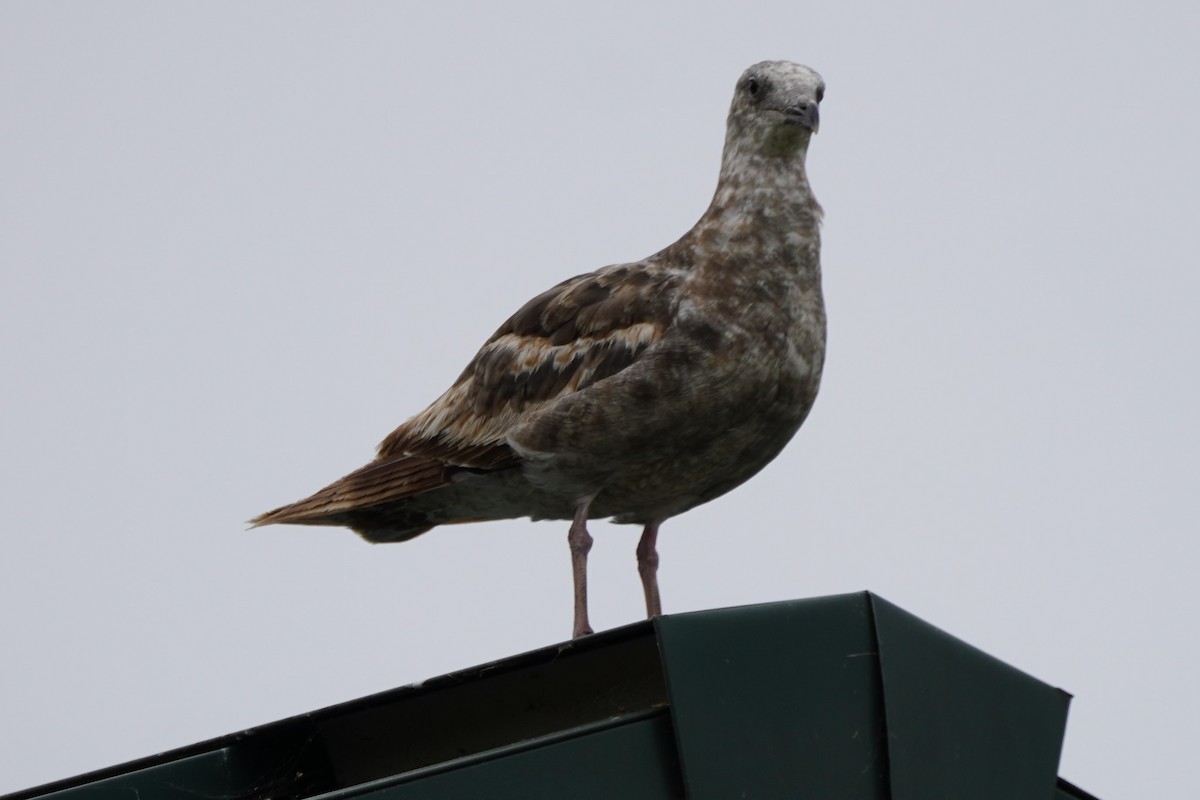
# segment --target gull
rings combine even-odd
[[[616,264],[567,279],[530,300],[496,330],[445,393],[382,440],[373,461],[310,496],[252,519],[251,525],[286,524],[345,526],[372,542],[403,542],[440,525],[515,518],[571,520],[568,535],[574,590],[573,638],[592,633],[587,610],[587,558],[593,542],[587,522],[603,518],[644,527],[636,552],[648,617],[661,614],[656,540],[662,522],[731,491],[772,461],[801,426],[817,397],[824,361],[826,330],[819,255],[822,212],[811,191],[804,163],[811,137],[817,132],[825,81],[809,67],[783,61],[765,61],[749,67],[736,82],[716,191],[696,225],[671,245],[638,262]]]

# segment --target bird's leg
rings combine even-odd
[[[574,613],[573,638],[578,638],[593,632],[588,620],[587,601],[587,557],[593,543],[593,539],[587,530],[586,525],[591,498],[587,498],[576,507],[575,514],[569,533],[568,540],[571,552],[574,590]]]
[[[638,568],[644,590],[648,619],[661,615],[661,604],[657,580],[657,570],[659,562],[659,557],[656,548],[656,540],[660,521],[652,521],[645,525],[642,536],[637,547]]]

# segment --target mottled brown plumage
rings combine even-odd
[[[616,265],[572,278],[533,298],[497,329],[442,397],[395,430],[380,444],[376,460],[307,498],[259,516],[251,522],[348,526],[372,542],[403,541],[442,524],[505,518],[569,519],[575,584],[575,636],[590,632],[586,610],[586,556],[591,544],[587,520],[609,517],[646,528],[637,552],[649,615],[659,614],[655,543],[660,522],[739,486],[774,458],[799,427],[815,400],[824,360],[825,320],[820,284],[820,209],[809,188],[803,163],[825,86],[815,71],[787,62],[762,62],[745,71],[735,89],[717,190],[706,214],[679,241],[641,262]]]

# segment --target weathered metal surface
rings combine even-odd
[[[762,800],[805,797],[868,800],[886,797],[886,755],[878,669],[867,595],[858,594],[663,617],[657,623],[681,762],[689,800],[723,800],[746,797]]]
[[[1056,777],[1070,696],[949,635],[873,594],[871,599],[879,645],[893,800],[927,800],[932,797],[970,797],[974,800],[1054,800]]]
[[[759,800],[814,798],[913,800],[969,797],[973,800],[1096,800],[1055,776],[1070,697],[940,631],[872,594],[864,593],[667,616],[463,671],[14,795],[3,800],[105,800],[109,798],[234,800],[504,798]]]

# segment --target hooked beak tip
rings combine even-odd
[[[814,102],[805,101],[786,109],[785,113],[787,121],[792,124],[796,124],[809,130],[815,134],[819,128],[819,114],[818,105]]]

